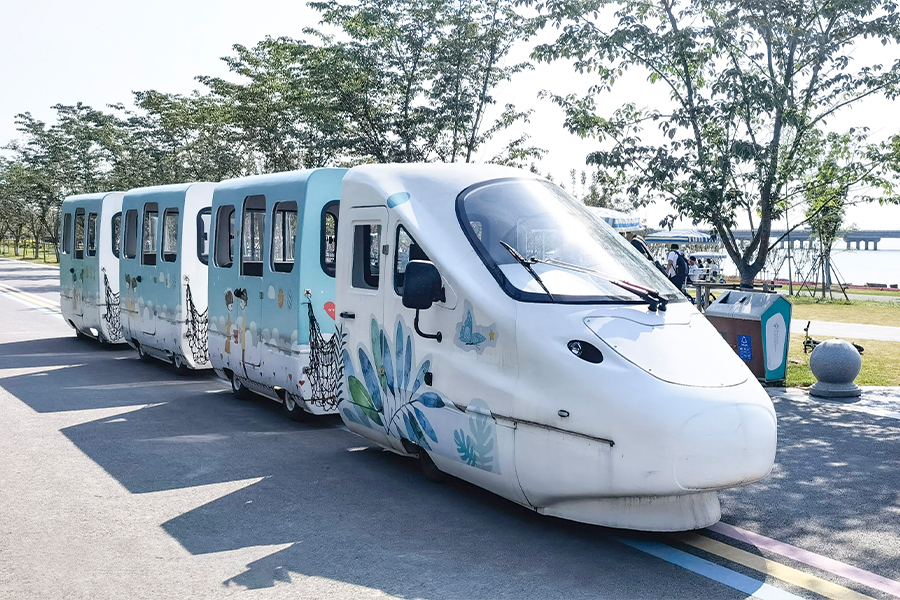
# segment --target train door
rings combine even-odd
[[[74,218],[74,229],[73,236],[74,248],[72,264],[70,271],[73,277],[73,314],[80,318],[83,316],[84,291],[83,284],[85,237],[85,209],[81,207],[75,209]],[[79,321],[77,325],[81,326],[83,324]]]
[[[124,211],[123,222],[123,233],[120,254],[120,314],[122,318],[123,332],[128,339],[133,339],[137,324],[138,312],[138,262],[137,257],[139,244],[138,239],[140,222],[138,209],[131,208]]]
[[[99,275],[99,263],[98,250],[99,234],[98,229],[99,225],[98,212],[88,212],[86,216],[86,223],[83,266],[81,286],[82,285],[83,302],[90,312],[87,319],[89,324],[99,326],[99,309],[102,299],[100,295],[101,285]]]
[[[265,197],[260,194],[246,197],[242,206],[240,236],[240,272],[238,280],[239,288],[234,291],[238,299],[236,306],[242,322],[242,361],[245,366],[259,367],[261,356],[262,307],[265,295],[263,291],[264,247],[266,212]]]
[[[359,362],[361,373],[355,373],[356,382],[348,377],[355,374],[345,371],[345,390],[349,390],[350,400],[373,418],[377,418],[376,412],[380,410],[382,399],[362,392],[356,383],[366,382],[366,387],[373,389],[378,386],[370,385],[385,374],[373,372],[380,363],[380,340],[379,332],[383,329],[385,293],[391,281],[382,272],[387,260],[386,252],[388,211],[385,207],[361,207],[341,211],[341,234],[338,258],[340,265],[337,275],[338,297],[338,328],[342,331],[344,348],[351,356],[354,363]],[[391,439],[366,427],[365,434],[386,445],[393,445]]]
[[[296,331],[299,339],[298,318],[302,304],[299,287],[299,265],[295,265],[298,234],[298,207],[296,201],[275,202],[271,212],[272,218],[266,232],[271,234],[269,245],[270,264],[271,272],[266,274],[265,279],[266,286],[262,319],[262,329],[270,331],[273,339],[277,332],[280,338],[273,341],[281,351],[290,350],[292,333]],[[275,385],[288,386],[288,381],[275,381]]]
[[[75,269],[73,260],[74,238],[73,230],[74,222],[74,213],[70,206],[64,207],[62,222],[62,231],[60,243],[60,283],[61,306],[65,318],[68,319],[73,314],[74,306]]]
[[[158,203],[153,202],[144,203],[141,217],[140,256],[137,279],[138,284],[137,289],[138,297],[143,300],[143,311],[139,316],[142,333],[155,336],[157,324],[158,297],[157,268],[159,237],[158,233],[159,217]]]

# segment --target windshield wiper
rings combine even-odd
[[[553,296],[540,277],[534,270],[531,265],[538,261],[534,258],[526,259],[515,249],[504,241],[498,242],[505,248],[506,248],[516,261],[523,266],[534,279],[543,289],[552,302],[556,302]]]
[[[551,259],[539,259],[535,257],[531,257],[528,259],[521,259],[530,264],[541,263],[591,275],[617,286],[637,296],[648,303],[648,309],[652,312],[658,310],[665,311],[668,300],[664,297],[655,289],[647,288],[631,282],[614,279],[605,274],[596,270]]]

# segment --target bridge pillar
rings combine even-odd
[[[873,251],[877,251],[877,246],[878,240],[873,240]]]
[[[856,250],[859,250],[860,248],[860,242],[858,239],[856,242]]]
[[[864,241],[865,245],[865,250],[868,251],[869,249],[869,240],[866,240]]]
[[[851,249],[851,243],[852,242],[844,240],[846,241],[846,249],[849,250]]]

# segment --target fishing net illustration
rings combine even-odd
[[[209,360],[209,350],[207,341],[208,331],[208,308],[200,314],[197,310],[193,300],[190,285],[186,285],[186,323],[187,329],[186,336],[194,360],[198,365],[207,363]]]
[[[120,316],[120,297],[118,293],[113,293],[109,283],[107,274],[104,272],[105,299],[106,307],[106,312],[103,317],[107,325],[109,341],[112,342],[122,339],[122,330]]]
[[[304,369],[311,387],[311,394],[310,403],[320,406],[326,410],[333,410],[337,408],[342,364],[339,353],[338,340],[339,336],[335,334],[325,341],[315,317],[311,301],[307,302],[310,330],[309,341],[310,345],[309,366]]]

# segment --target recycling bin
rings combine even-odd
[[[792,305],[779,294],[733,290],[724,293],[706,309],[705,315],[726,341],[746,364],[758,379],[768,384],[784,383],[786,375]]]

